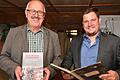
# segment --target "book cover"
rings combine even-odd
[[[63,68],[54,64],[52,64],[50,65],[65,72],[70,74],[76,78],[76,79],[81,80],[102,80],[99,78],[99,74],[100,75],[104,73],[106,73],[107,70],[104,65],[100,62],[97,63],[89,66],[87,66],[82,68],[78,68],[70,71],[70,70]]]
[[[52,66],[59,69],[68,73],[75,77],[76,79],[81,80],[86,80],[83,78],[78,74],[77,74],[73,71],[71,71],[67,69],[61,67],[54,64],[49,64]]]
[[[22,66],[22,71],[23,75],[22,80],[43,80],[43,53],[41,52],[25,52],[23,53]]]
[[[87,67],[80,68],[73,70],[72,71],[76,73],[77,74],[78,74],[84,78],[86,80],[101,80],[99,77],[100,75],[106,73],[108,69],[100,62],[98,62],[98,63],[90,65],[91,66],[85,66]]]

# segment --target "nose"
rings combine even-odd
[[[92,24],[92,22],[90,20],[88,23],[88,26],[91,26]]]

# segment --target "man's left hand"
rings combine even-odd
[[[103,74],[99,76],[102,80],[118,80],[119,78],[119,76],[117,72],[112,70],[110,70],[105,74]]]

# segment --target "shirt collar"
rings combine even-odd
[[[85,33],[83,35],[84,40],[85,39],[89,39],[88,35]],[[100,38],[101,33],[99,31],[99,33],[96,38]]]
[[[42,26],[40,27],[38,32],[44,32],[44,28],[43,27],[45,26]],[[27,31],[31,31],[29,26],[27,24]]]

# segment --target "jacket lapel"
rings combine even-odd
[[[44,53],[43,57],[43,61],[46,61],[45,59],[46,59],[47,54],[46,54],[48,50],[49,38],[49,34],[47,30],[45,29],[47,28],[42,28],[44,29],[44,33],[43,37],[44,41],[44,51],[43,55]],[[43,62],[45,63],[47,62]]]
[[[99,46],[98,53],[97,62],[102,61],[103,63],[103,60],[104,56],[103,56],[105,52],[104,53],[105,47],[104,46],[106,42],[106,38],[107,40],[106,35],[105,33],[101,33]]]
[[[28,52],[29,50],[28,46],[29,46],[28,42],[27,41],[27,31],[26,33],[27,29],[27,25],[24,25],[21,30],[23,41],[23,52]]]
[[[83,36],[82,36],[78,38],[78,45],[77,52],[77,56],[76,54],[77,58],[78,66],[77,65],[78,69],[81,65],[81,61],[80,63],[81,59],[81,48],[83,40]]]

